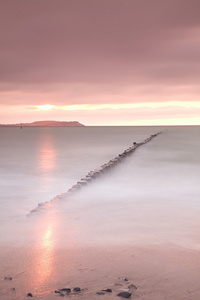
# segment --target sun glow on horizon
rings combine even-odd
[[[60,121],[65,120],[67,121],[76,120],[85,125],[94,126],[131,126],[174,125],[200,125],[200,101],[189,100],[185,101],[153,101],[129,102],[124,99],[124,102],[119,103],[115,102],[101,103],[90,102],[78,103],[70,103],[66,104],[58,103],[52,101],[53,104],[33,105],[9,106],[9,108],[5,105],[1,107],[1,113],[2,124],[30,123],[35,121],[54,120]],[[4,119],[9,110],[10,120]]]
[[[67,110],[71,111],[82,110],[88,110],[88,111],[92,110],[111,109],[115,110],[122,109],[146,108],[157,108],[174,107],[195,108],[200,108],[200,102],[194,101],[183,101],[185,102],[177,101],[171,101],[169,102],[151,102],[131,103],[117,103],[97,104],[83,104],[65,105],[59,106],[61,105],[53,105],[53,107],[57,110]]]
[[[49,110],[55,107],[55,105],[45,104],[46,105],[41,105],[37,106],[37,109],[40,110]]]
[[[177,108],[181,107],[184,108],[200,108],[200,102],[196,101],[176,101],[162,102],[158,102],[154,101],[156,102],[150,102],[124,103],[116,103],[94,104],[88,104],[90,103],[82,104],[58,105],[52,105],[48,104],[40,105],[36,106],[37,110],[40,111],[45,111],[49,110],[54,109],[58,111],[60,110],[67,111],[83,111],[100,110],[109,109],[116,110],[125,109],[125,110],[141,108],[141,109],[146,108],[150,108],[154,109],[159,108],[168,108],[166,107]]]

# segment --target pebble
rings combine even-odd
[[[105,295],[105,293],[103,292],[98,292],[95,294],[101,295]]]
[[[27,296],[28,297],[33,297],[33,294],[32,293],[28,293]]]
[[[81,288],[80,287],[76,287],[72,290],[75,292],[80,292],[81,290]]]
[[[104,289],[101,291],[111,293],[113,291],[111,289],[107,288],[108,289]]]
[[[131,293],[126,291],[121,291],[123,292],[120,292],[117,296],[125,298],[130,298],[132,294]]]
[[[71,294],[71,289],[69,288],[61,288],[63,289],[59,289],[54,291],[55,293],[59,293],[62,294],[64,292],[69,294],[70,292]]]
[[[12,277],[4,277],[4,280],[12,280]]]

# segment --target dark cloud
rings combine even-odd
[[[31,90],[41,92],[56,90],[62,85],[69,86],[73,84],[80,84],[95,85],[97,93],[101,90],[105,84],[111,84],[114,91],[114,86],[134,86],[150,85],[159,87],[165,84],[170,87],[176,85],[198,85],[200,74],[199,68],[200,60],[200,0],[194,0],[79,0],[17,0],[0,1],[0,89],[5,90]]]

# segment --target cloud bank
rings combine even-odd
[[[200,6],[200,0],[125,0],[61,0],[57,1],[53,0],[10,0],[0,2],[0,87],[1,105],[40,105],[44,104],[61,105],[117,103],[132,103],[172,101],[199,101],[200,91],[199,85],[200,75],[200,20],[199,16]]]

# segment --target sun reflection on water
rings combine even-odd
[[[38,158],[39,168],[41,173],[48,175],[55,169],[56,163],[56,150],[54,144],[54,142],[51,135],[46,135],[45,134],[44,139],[41,140],[40,145]]]

